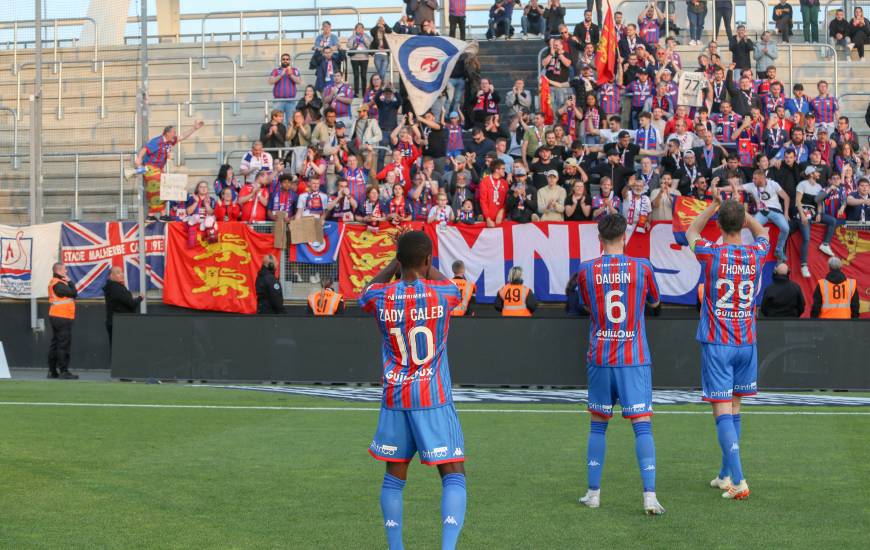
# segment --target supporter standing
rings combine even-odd
[[[174,126],[165,127],[161,135],[153,138],[140,149],[134,160],[135,167],[143,173],[143,184],[145,188],[145,195],[148,211],[147,221],[154,221],[159,217],[165,219],[165,202],[160,200],[160,192],[161,176],[173,147],[178,143],[188,138],[205,124],[201,120],[195,120],[190,130],[182,136],[178,136]]]
[[[215,218],[218,222],[225,221],[223,222],[238,221],[241,217],[241,209],[237,201],[235,194],[230,187],[224,187],[218,195],[218,200],[215,206],[214,212]]]
[[[351,110],[351,105],[355,96],[353,91],[349,85],[344,81],[344,74],[340,71],[336,71],[334,75],[334,81],[323,90],[323,102],[335,111],[336,121],[343,123],[347,128],[351,125],[353,121]]]
[[[283,302],[283,294],[280,282],[275,275],[276,265],[276,260],[271,254],[267,254],[263,258],[262,264],[257,276],[255,283],[255,287],[257,296],[257,314],[282,314],[286,313]]]
[[[858,181],[857,190],[848,195],[846,202],[847,206],[845,212],[847,221],[854,222],[867,223],[870,219],[870,180],[863,178]]]
[[[716,18],[715,25],[715,30],[713,40],[717,40],[719,35],[720,23],[724,24],[725,30],[729,43],[730,43],[733,38],[731,27],[733,5],[731,0],[714,0],[715,4],[715,14]]]
[[[552,35],[557,35],[559,32],[559,27],[564,24],[564,20],[566,12],[565,8],[561,6],[560,0],[549,0],[546,8],[542,14],[546,24],[545,26],[546,38]]]
[[[707,13],[707,0],[687,0],[687,16],[688,16],[690,36],[689,45],[696,46],[701,44],[701,37],[703,33],[704,25]]]
[[[266,220],[267,210],[269,199],[269,185],[270,173],[265,170],[260,170],[251,182],[246,184],[239,193],[239,204],[241,208],[242,220],[249,223],[264,221]]]
[[[121,267],[115,266],[110,271],[109,277],[103,289],[106,308],[106,319],[105,323],[109,339],[109,350],[111,355],[112,348],[113,326],[113,318],[115,313],[135,313],[137,308],[144,298],[144,294],[134,298],[131,292],[126,288],[124,272]]]
[[[280,100],[273,103],[275,109],[280,109],[284,114],[284,121],[290,121],[296,109],[297,102],[296,98],[297,92],[297,87],[303,83],[299,69],[291,66],[291,58],[290,54],[285,53],[281,55],[281,65],[273,70],[268,79],[269,84],[273,86],[273,99]]]
[[[50,305],[48,315],[52,333],[48,356],[48,365],[49,369],[48,378],[73,379],[80,378],[68,370],[69,365],[73,323],[75,318],[75,300],[78,295],[75,284],[67,275],[66,267],[63,263],[57,262],[52,267],[52,278],[49,283],[48,296]]]
[[[313,50],[316,52],[321,52],[327,48],[338,48],[339,40],[338,36],[332,33],[332,27],[330,21],[324,21],[321,26],[321,33],[317,35],[314,41]]]
[[[761,305],[761,312],[766,317],[799,318],[804,312],[806,305],[802,290],[798,284],[790,280],[788,264],[781,262],[776,265],[771,282],[765,290]]]
[[[772,67],[778,57],[778,53],[776,43],[771,40],[771,33],[768,31],[764,31],[759,42],[754,44],[754,55],[756,62],[756,70],[759,78],[763,79],[767,77],[767,73],[768,67]]]
[[[372,42],[372,37],[365,32],[365,28],[362,23],[356,23],[353,34],[348,38],[347,45],[351,67],[353,74],[353,83],[354,96],[360,97],[365,88],[367,71],[370,53],[354,53],[355,50],[368,50]]]
[[[566,194],[565,188],[559,185],[559,173],[553,169],[546,172],[547,185],[539,189],[536,194],[537,211],[540,221],[564,221]]]
[[[803,35],[805,43],[818,43],[819,39],[818,32],[819,0],[800,0],[800,7],[802,18]]]
[[[448,17],[449,23],[449,36],[457,39],[457,28],[459,34],[458,38],[464,42],[466,38],[466,0],[449,0],[449,13]]]
[[[732,62],[741,72],[747,69],[751,69],[751,57],[754,47],[752,40],[748,38],[745,25],[740,24],[737,28],[736,36],[729,37],[729,49],[732,54]]]
[[[504,218],[505,210],[505,205],[509,184],[505,178],[504,167],[504,163],[499,160],[494,160],[491,165],[491,173],[483,178],[480,183],[479,199],[481,212],[487,227],[494,227],[501,224]]]
[[[386,35],[394,32],[386,23],[383,17],[379,17],[375,25],[370,31],[371,40],[369,48],[376,51],[373,55],[375,70],[382,81],[385,80],[390,61],[389,58],[389,48],[386,39]]]
[[[282,149],[285,147],[288,131],[284,122],[285,118],[283,110],[275,109],[271,111],[270,120],[262,125],[260,131],[260,141],[265,149]]]

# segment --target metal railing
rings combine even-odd
[[[98,60],[100,89],[100,103],[99,108],[100,118],[106,118],[107,114],[106,103],[106,65],[121,65],[138,66],[138,61],[129,59],[125,60]],[[58,61],[56,62],[46,62],[46,65],[56,65],[57,83],[57,106],[56,111],[58,120],[63,119],[63,66],[73,66],[92,63],[85,61]],[[188,99],[187,104],[197,104],[193,99],[194,90],[193,81],[193,57],[169,57],[167,58],[154,58],[149,61],[151,65],[186,61],[188,66],[187,79],[187,91]],[[228,62],[232,65],[232,111],[234,115],[238,112],[237,64],[230,56],[207,56],[207,59]],[[16,109],[17,119],[21,121],[22,84],[21,71],[36,64],[34,63],[24,63],[19,65],[16,74]]]
[[[350,56],[356,54],[368,54],[373,56],[378,55],[386,55],[388,60],[389,81],[394,83],[394,70],[392,58],[389,51],[365,49],[356,49],[352,50],[343,50],[348,57],[348,62],[351,61]],[[314,52],[310,51],[302,51],[294,54],[292,60],[292,66],[299,68],[299,60],[305,57],[312,57]],[[347,81],[347,75],[345,75],[345,81]]]
[[[54,61],[57,62],[59,55],[58,51],[59,47],[58,28],[62,26],[84,26],[85,22],[89,22],[93,25],[94,31],[93,58],[94,70],[95,72],[98,56],[98,27],[96,21],[92,18],[86,16],[81,18],[71,18],[42,20],[42,28],[53,27],[53,51]],[[13,75],[17,70],[17,60],[19,47],[18,36],[18,32],[19,28],[33,28],[36,33],[35,21],[24,21],[0,22],[0,29],[13,29],[13,35],[12,47],[13,51]]]
[[[749,2],[755,2],[761,7],[764,14],[764,20],[761,29],[766,31],[768,27],[768,4],[763,0],[744,0],[744,4],[747,10]],[[670,29],[669,16],[673,15],[670,11],[670,3],[674,0],[664,0],[665,8],[665,37],[669,34]],[[613,7],[613,12],[620,11],[622,4],[638,3],[649,4],[651,0],[621,0]],[[716,11],[715,1],[709,3],[712,8],[711,15],[712,32],[715,33]],[[735,9],[737,4],[736,0],[731,0],[732,8],[732,13]],[[628,19],[626,22],[630,22]]]
[[[344,14],[348,12],[356,13],[357,21],[361,21],[360,10],[354,7],[340,6],[327,8],[310,8],[283,10],[260,10],[229,12],[214,12],[206,14],[201,18],[200,31],[202,47],[202,68],[206,69],[205,42],[205,28],[208,18],[222,18],[226,19],[238,17],[239,27],[239,66],[244,68],[244,23],[245,17],[260,18],[278,18],[278,30],[279,52],[282,48],[283,34],[283,17],[311,15],[316,16],[317,23],[325,10],[328,14]]]
[[[20,159],[18,155],[18,116],[15,109],[0,106],[0,112],[5,112],[10,114],[13,122],[13,151],[11,159],[12,159],[12,167],[15,171],[20,168]]]
[[[839,85],[839,65],[835,48],[829,44],[818,43],[814,44],[804,44],[780,43],[779,46],[787,49],[788,53],[788,62],[789,90],[793,87],[794,83],[793,48],[813,50],[824,49],[830,50],[833,58],[833,75],[834,95],[837,97]]]

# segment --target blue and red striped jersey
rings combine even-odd
[[[587,354],[587,365],[602,367],[642,366],[651,364],[651,357],[646,337],[644,311],[645,303],[656,304],[660,299],[652,267],[648,260],[629,257],[624,255],[606,255],[583,264],[578,275],[578,289],[581,301],[590,310],[590,323],[589,346]]]
[[[156,167],[162,170],[167,162],[169,153],[177,142],[177,138],[171,142],[166,141],[162,134],[147,142],[145,146],[146,150],[142,160],[142,164]]]
[[[599,95],[599,103],[603,112],[608,115],[613,115],[620,114],[621,108],[621,97],[622,91],[621,86],[611,83],[605,83],[601,85],[598,93]]]
[[[400,281],[384,284],[371,284],[359,299],[360,308],[376,317],[383,339],[382,349],[383,363],[383,393],[382,406],[388,409],[405,410],[434,408],[453,402],[446,345],[451,311],[460,303],[461,293],[452,281],[417,280],[411,283]]]
[[[647,99],[654,95],[654,90],[648,78],[646,82],[642,82],[639,80],[634,80],[627,85],[627,90],[631,95],[631,107],[638,109],[642,108]]]
[[[283,68],[279,67],[272,71],[271,76],[275,77],[281,74],[281,78],[273,86],[273,98],[292,99],[296,98],[297,88],[296,83],[291,79],[290,74],[294,76],[298,78],[302,76],[300,72],[296,67],[288,67],[290,75],[285,73]]]
[[[648,45],[653,46],[658,43],[660,34],[659,22],[657,18],[644,17],[642,21],[639,22],[639,26],[638,33],[641,39]]]
[[[762,267],[770,248],[770,243],[765,237],[758,237],[752,245],[737,245],[715,244],[701,237],[694,244],[694,252],[702,267],[702,281],[705,286],[699,326],[696,339],[703,343],[736,346],[754,345],[756,341],[755,313],[756,299],[761,287]]]
[[[742,116],[731,111],[727,116],[720,113],[715,113],[710,115],[709,119],[717,125],[716,132],[717,139],[722,143],[730,144],[736,142],[736,133],[742,122]]]
[[[829,190],[827,193],[823,203],[823,213],[836,218],[838,215],[841,208],[846,202],[846,191],[841,187],[839,187],[834,190]]]
[[[330,95],[334,91],[336,91],[335,98],[330,105],[336,112],[336,117],[341,118],[346,118],[351,116],[351,105],[337,100],[338,97],[353,99],[354,97],[353,89],[347,84],[344,83],[339,85],[337,91],[335,85],[328,85],[324,90],[323,95],[326,96]]]
[[[828,95],[824,97],[820,96],[813,99],[810,103],[811,109],[814,113],[816,117],[816,123],[825,123],[825,124],[834,122],[835,114],[839,109],[838,102],[833,96]]]

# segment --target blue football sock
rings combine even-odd
[[[655,492],[656,464],[655,445],[650,422],[639,422],[631,424],[634,430],[636,442],[636,454],[642,480],[644,492]]]
[[[726,458],[727,466],[730,473],[733,485],[739,484],[743,479],[743,474],[740,460],[739,443],[733,420],[732,414],[724,414],[716,417],[717,432],[718,438],[723,454]]]
[[[454,550],[464,523],[467,496],[465,474],[454,473],[442,476],[442,500],[441,504],[442,526],[442,550]]]
[[[387,473],[384,477],[382,487],[380,500],[386,534],[390,550],[403,550],[402,533],[403,499],[403,491],[406,481],[402,480]]]
[[[722,459],[720,469],[719,478],[723,479],[729,474],[729,470],[727,462],[727,458],[724,450],[722,454]],[[737,437],[738,443],[740,439],[741,429],[741,419],[740,414],[733,414],[732,419]]]
[[[587,460],[588,482],[588,488],[592,490],[599,490],[602,476],[606,450],[606,431],[608,426],[608,422],[598,422],[592,419],[591,423],[588,443]]]

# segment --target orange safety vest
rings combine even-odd
[[[855,279],[848,278],[840,284],[834,284],[826,279],[820,279],[818,282],[822,298],[821,308],[819,318],[828,319],[847,319],[851,318],[851,301],[856,289],[856,283]]]
[[[461,302],[451,312],[451,316],[464,316],[467,312],[470,301],[476,291],[476,286],[474,283],[462,278],[454,278],[453,281],[459,289],[461,294]]]
[[[333,316],[337,313],[343,296],[328,288],[321,291],[312,293],[308,298],[308,303],[312,311],[315,316]]]
[[[51,317],[63,318],[71,320],[75,318],[75,302],[73,298],[63,297],[58,296],[54,291],[54,286],[58,283],[63,282],[60,278],[53,277],[49,283],[48,294],[50,305],[48,315]]]
[[[526,305],[526,299],[531,289],[521,284],[507,284],[498,291],[499,296],[503,299],[502,317],[531,317],[532,313]]]

